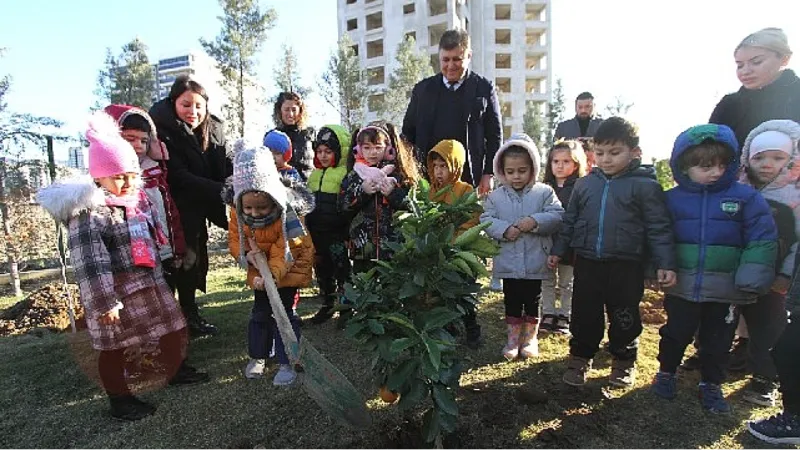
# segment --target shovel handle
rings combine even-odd
[[[292,364],[298,363],[300,359],[300,352],[299,343],[286,313],[271,272],[269,268],[266,256],[262,252],[255,255],[256,266],[264,282],[264,287],[270,302],[275,320],[277,324],[278,330],[283,341],[288,356]]]

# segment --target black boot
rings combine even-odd
[[[154,413],[157,407],[142,401],[130,394],[124,395],[109,395],[110,407],[110,412],[111,416],[117,419],[128,421],[135,421],[140,420]]]
[[[336,297],[333,295],[326,295],[324,299],[323,305],[317,313],[310,319],[311,323],[317,325],[322,324],[326,322],[331,319],[334,314],[334,306]]]
[[[208,382],[210,380],[210,376],[205,372],[200,372],[195,368],[188,365],[185,360],[184,360],[176,373],[169,382],[170,385],[184,385]]]
[[[212,336],[216,334],[218,331],[217,327],[209,323],[198,315],[191,317],[187,317],[188,326],[189,332],[191,337]]]

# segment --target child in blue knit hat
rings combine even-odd
[[[676,371],[687,346],[698,331],[701,365],[700,400],[703,408],[713,414],[730,413],[730,407],[723,397],[720,385],[724,378],[739,312],[739,306],[756,302],[758,296],[768,292],[774,280],[777,249],[777,230],[768,204],[755,189],[737,181],[739,155],[737,138],[728,126],[708,124],[693,127],[680,134],[676,140],[670,162],[677,186],[667,192],[667,205],[672,217],[678,267],[676,284],[666,289],[664,304],[667,314],[667,322],[660,330],[661,339],[659,349],[660,371],[656,374],[651,391],[666,400],[677,396]]]
[[[291,141],[288,135],[276,129],[274,129],[267,132],[263,140],[263,145],[270,150],[273,156],[275,163],[277,169],[282,178],[297,182],[303,181],[298,171],[287,162],[291,160],[293,151]]]

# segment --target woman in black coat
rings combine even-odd
[[[791,70],[786,68],[792,53],[789,47],[786,35],[780,29],[768,28],[752,34],[745,38],[735,50],[734,55],[737,66],[737,76],[742,85],[738,91],[724,96],[715,108],[709,120],[711,123],[727,125],[734,131],[741,149],[749,132],[764,121],[776,119],[789,119],[800,123],[800,78]]]
[[[312,148],[312,143],[315,137],[313,128],[306,127],[307,115],[306,107],[300,96],[293,92],[281,92],[277,98],[273,110],[273,120],[276,125],[276,129],[287,134],[292,142],[292,158],[288,163],[297,170],[304,182],[305,182],[313,169],[314,152]]]
[[[167,147],[169,154],[167,178],[171,194],[180,214],[187,247],[187,255],[182,267],[166,277],[172,288],[177,290],[180,303],[192,334],[196,336],[216,333],[216,328],[201,317],[196,301],[196,289],[205,292],[208,268],[207,231],[206,221],[226,230],[228,226],[225,206],[220,195],[226,178],[233,174],[232,163],[226,154],[223,124],[218,118],[208,113],[207,107],[208,97],[205,88],[189,76],[179,76],[175,81],[168,96],[155,104],[149,111],[157,128],[159,137]]]
[[[737,67],[737,76],[742,85],[738,91],[724,96],[714,110],[709,121],[713,123],[726,125],[733,129],[741,148],[750,132],[763,122],[776,119],[787,119],[800,122],[800,80],[794,72],[786,67],[792,54],[785,33],[779,28],[766,28],[749,35],[735,48],[734,56]],[[774,364],[755,364],[755,361],[771,361],[768,352],[775,344],[786,323],[784,300],[789,280],[778,275],[771,292],[758,298],[758,302],[740,307],[741,319],[738,338],[734,342],[729,367],[730,371],[745,370],[749,366],[753,372],[753,378],[745,388],[743,398],[755,404],[764,405],[774,405],[777,372]],[[742,322],[746,322],[748,327],[744,327]]]

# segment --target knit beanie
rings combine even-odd
[[[763,48],[774,52],[781,56],[791,56],[792,52],[789,46],[787,37],[783,30],[779,28],[765,28],[749,35],[737,46],[736,50],[745,47],[754,47]]]
[[[291,140],[287,134],[276,129],[274,129],[267,132],[264,137],[263,142],[264,147],[268,148],[270,151],[282,154],[285,162],[291,160],[293,150]]]
[[[249,192],[263,192],[269,195],[280,210],[286,260],[291,262],[292,258],[289,248],[286,229],[286,213],[288,201],[286,189],[276,168],[273,157],[268,149],[262,146],[250,144],[243,139],[238,139],[233,147],[234,156],[232,181],[233,187],[233,202],[238,221],[240,244],[240,263],[243,267],[247,267],[245,255],[245,235],[243,231],[243,223],[242,196]]]
[[[789,155],[792,155],[793,145],[792,139],[786,134],[779,131],[769,130],[755,136],[750,144],[750,158],[754,157],[760,153],[771,150],[776,150],[781,151]]]
[[[89,142],[88,155],[88,167],[89,173],[94,179],[128,173],[140,173],[141,171],[137,156],[132,146],[121,137],[119,127],[112,117],[103,111],[97,111],[90,117],[86,137]]]

